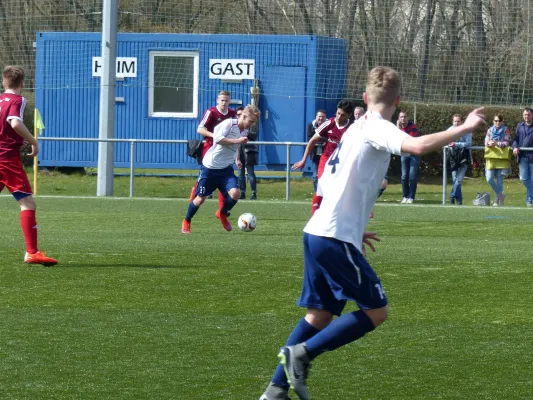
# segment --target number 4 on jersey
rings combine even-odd
[[[335,150],[328,162],[328,165],[334,166],[332,168],[332,173],[335,173],[336,171],[336,163],[337,165],[340,161],[338,154],[342,146],[342,141]]]

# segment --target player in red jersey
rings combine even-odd
[[[319,140],[324,139],[326,143],[322,154],[320,158],[318,169],[318,179],[320,179],[327,161],[337,147],[343,135],[351,124],[351,120],[354,110],[353,103],[349,100],[341,100],[337,105],[336,116],[327,120],[315,130],[315,135],[309,141],[307,145],[302,159],[293,165],[292,170],[303,169],[309,155]],[[320,207],[322,197],[315,193],[313,197],[312,214]]]
[[[26,243],[26,253],[23,261],[29,264],[41,264],[45,266],[51,266],[57,264],[57,260],[46,256],[44,252],[38,251],[37,240],[36,204],[32,195],[32,189],[20,158],[20,150],[25,141],[32,145],[32,151],[28,156],[33,157],[37,155],[39,151],[38,143],[23,123],[24,110],[27,103],[25,98],[20,95],[24,85],[24,70],[15,66],[6,66],[3,71],[2,78],[2,84],[5,91],[0,97],[0,193],[5,186],[21,206],[20,222]]]
[[[213,140],[214,130],[217,125],[224,120],[236,117],[235,110],[228,108],[231,97],[230,92],[223,90],[217,95],[217,106],[212,107],[205,111],[204,115],[198,127],[197,132],[204,137],[204,144],[202,154],[202,159],[207,152],[213,145]],[[223,195],[219,191],[219,210],[223,208],[225,199]],[[197,183],[196,183],[191,192],[189,200],[191,201],[196,197]]]

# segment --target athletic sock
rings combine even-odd
[[[341,316],[336,319],[327,327],[307,341],[306,340],[305,344],[309,358],[313,359],[319,355],[326,351],[331,351],[354,341],[362,337],[367,333],[375,329],[371,320],[361,309],[359,311],[348,313]]]
[[[220,211],[224,207],[225,199],[224,195],[219,190],[218,203],[218,208]]]
[[[185,221],[186,219],[189,223],[199,209],[199,207],[195,205],[194,205],[193,201],[191,201],[188,207],[188,208],[185,219]]]
[[[36,210],[23,210],[20,214],[20,222],[23,233],[25,239],[26,247],[26,252],[30,254],[35,254],[38,250],[37,244],[38,242],[38,237],[36,217]]]
[[[314,327],[305,320],[303,317],[297,324],[289,336],[286,343],[287,346],[290,346],[302,343],[316,335],[320,330]],[[278,364],[277,368],[272,379],[273,383],[283,388],[288,388],[289,386],[282,364]]]
[[[312,205],[312,215],[320,208],[321,202],[323,198],[324,197],[317,195],[316,192],[313,196]]]
[[[194,199],[196,196],[196,192],[198,183],[196,183],[192,189],[190,195],[189,199],[190,201],[194,200]]]
[[[228,195],[227,194],[222,208],[221,206],[221,213],[225,215],[227,215],[230,210],[237,204],[237,200],[233,200],[229,194]]]

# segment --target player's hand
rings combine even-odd
[[[489,140],[487,143],[487,147],[494,147],[495,145],[495,141],[493,140]]]
[[[244,137],[239,138],[238,140],[238,144],[246,144],[248,142],[248,138],[244,136]]]
[[[451,142],[448,146],[452,148],[455,146],[455,142]]]
[[[377,233],[375,232],[364,232],[363,235],[363,243],[362,252],[363,256],[367,256],[365,255],[367,254],[365,245],[366,245],[374,252],[376,252],[374,245],[370,240],[376,241],[380,241],[380,238],[376,237]]]
[[[295,163],[292,167],[293,170],[298,170],[302,169],[305,165],[305,161],[303,160],[300,161]]]
[[[485,116],[485,111],[484,107],[482,107],[475,109],[469,113],[462,126],[466,128],[470,131],[473,131],[486,125]]]
[[[27,156],[32,158],[35,157],[39,153],[39,149],[38,145],[33,145],[31,146],[32,152],[28,154],[27,155]]]
[[[242,169],[243,168],[243,164],[240,160],[240,159],[237,158],[236,161],[236,165],[238,169]]]
[[[519,148],[514,148],[513,150],[513,154],[516,156],[518,156],[519,152]]]

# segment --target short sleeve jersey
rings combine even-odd
[[[215,106],[207,109],[198,127],[199,128],[204,128],[213,133],[216,126],[223,121],[229,119],[235,118],[236,114],[235,110],[227,108],[228,109],[225,115],[219,109]],[[205,155],[208,150],[213,146],[213,138],[207,136],[205,139],[203,154]]]
[[[318,194],[324,196],[320,207],[314,214],[304,229],[305,232],[318,236],[335,238],[352,244],[361,251],[363,234],[381,187],[381,182],[387,171],[391,154],[400,155],[402,143],[408,135],[400,130],[389,121],[383,119],[379,113],[367,112],[364,116],[351,125],[325,166],[324,172],[318,184]]]
[[[218,144],[223,138],[236,139],[248,135],[248,130],[240,130],[237,119],[227,119],[216,126],[214,130],[214,144],[205,155],[202,163],[206,168],[213,169],[222,169],[232,165],[237,157],[238,144]]]
[[[337,147],[342,137],[347,130],[351,122],[349,119],[344,126],[339,126],[334,117],[327,120],[321,125],[316,129],[315,133],[319,134],[325,141],[324,151],[323,149],[322,157],[329,158],[334,151]]]
[[[23,121],[24,111],[27,103],[25,98],[19,95],[11,93],[2,93],[0,97],[0,161],[16,159],[20,159],[20,150],[25,140],[15,132],[10,123],[11,120],[16,119]]]

